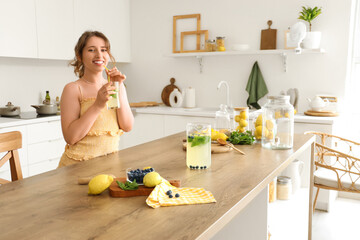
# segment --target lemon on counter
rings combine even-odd
[[[88,194],[95,195],[97,195],[101,193],[107,189],[111,184],[113,181],[113,177],[105,174],[101,174],[96,176],[91,179],[88,185],[89,187]]]
[[[217,138],[215,140],[219,138],[225,140],[229,139],[228,138],[228,137],[225,133],[221,132],[222,133],[218,133]]]
[[[143,182],[146,187],[154,187],[162,182],[162,178],[159,173],[155,172],[150,172],[146,174],[143,179]]]

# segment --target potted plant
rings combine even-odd
[[[312,32],[312,22],[316,17],[322,13],[321,8],[317,7],[312,8],[310,7],[305,8],[307,7],[302,6],[302,11],[298,14],[300,14],[298,18],[299,19],[303,20],[309,23],[309,32],[307,32],[306,36],[302,43],[303,43],[303,47],[309,49],[316,49],[320,47],[321,36],[321,32],[317,31]]]

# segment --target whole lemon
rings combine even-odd
[[[88,194],[97,195],[101,193],[107,189],[111,184],[113,181],[113,177],[105,174],[101,174],[96,176],[91,179],[88,185],[89,187]]]
[[[219,138],[225,140],[227,140],[228,136],[224,133],[222,132],[217,135],[217,140]]]
[[[248,117],[248,115],[246,111],[242,111],[240,114],[240,118],[243,119],[247,119]]]
[[[273,139],[274,135],[273,131],[269,130],[270,131],[266,132],[266,138],[269,140]]]
[[[242,119],[239,121],[239,126],[243,127],[244,129],[247,125],[248,127],[248,122],[246,120]]]
[[[265,122],[266,126],[266,128],[269,130],[273,130],[274,126],[274,122],[273,124],[272,120],[266,120],[266,124]]]
[[[262,125],[262,114],[260,114],[257,118],[255,124],[256,128],[257,127]]]
[[[219,132],[214,130],[214,131],[211,132],[211,140],[216,141],[217,137],[218,139],[219,133]]]
[[[162,178],[159,173],[155,172],[150,172],[146,174],[143,179],[143,182],[146,187],[154,187],[162,182]]]
[[[240,115],[236,115],[235,118],[235,122],[239,122],[241,118],[241,116]]]
[[[243,132],[245,132],[245,128],[244,128],[239,125],[236,129],[238,131],[242,133]]]
[[[260,125],[256,127],[255,131],[255,135],[256,139],[261,139],[262,135],[262,126]]]

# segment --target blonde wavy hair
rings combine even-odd
[[[110,59],[112,62],[114,66],[115,64],[115,59],[111,53],[110,48],[110,43],[107,37],[102,33],[98,31],[85,31],[79,38],[74,50],[75,50],[75,55],[74,59],[70,61],[69,65],[73,66],[75,75],[77,75],[80,79],[84,74],[84,66],[82,60],[82,56],[83,50],[87,43],[90,38],[94,36],[101,38],[105,41],[105,45],[107,49]]]

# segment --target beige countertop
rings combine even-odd
[[[247,154],[241,155],[234,151],[228,153],[212,155],[212,164],[210,168],[205,170],[190,170],[185,163],[185,153],[182,149],[182,140],[185,136],[184,132],[124,150],[119,152],[42,174],[5,185],[0,186],[0,225],[2,229],[0,233],[0,239],[145,239],[149,238],[154,239],[208,239],[229,222],[234,216],[242,211],[267,185],[278,174],[293,160],[312,144],[314,136],[295,134],[293,150],[270,150],[262,148],[259,144],[238,147]],[[111,198],[107,190],[98,196],[87,196],[87,185],[77,185],[77,178],[91,176],[101,173],[111,173],[117,176],[125,176],[126,168],[142,168],[150,165],[166,179],[180,179],[183,187],[202,187],[212,192],[216,199],[217,203],[171,207],[162,207],[154,210],[145,204],[146,196],[128,198]]]

